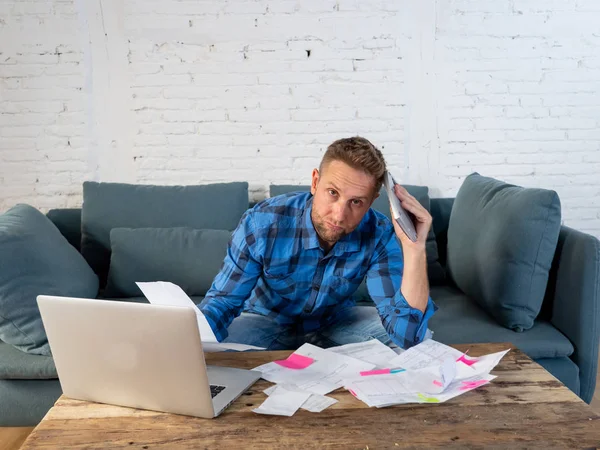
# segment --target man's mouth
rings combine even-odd
[[[328,227],[334,231],[339,231],[343,229],[342,227],[335,225],[331,223],[327,222]]]

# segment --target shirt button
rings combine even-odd
[[[317,284],[313,286],[314,289],[318,291],[320,289],[320,285],[318,284]]]
[[[395,309],[394,311],[396,314],[400,314],[400,310],[399,309]]]

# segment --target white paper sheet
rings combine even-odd
[[[418,402],[418,397],[411,387],[410,380],[405,372],[399,374],[363,377],[359,379],[355,379],[344,386],[353,395],[371,407],[375,406],[406,403],[413,402]]]
[[[356,359],[374,364],[380,368],[389,368],[389,362],[397,356],[397,354],[394,350],[377,340],[377,338],[366,342],[354,343],[326,349],[332,352],[352,357]]]
[[[474,358],[476,361],[470,368],[474,371],[474,375],[478,375],[485,374],[491,372],[500,361],[511,349],[507,349],[507,350]]]
[[[287,390],[281,386],[277,386],[268,397],[259,407],[254,409],[253,411],[260,414],[291,416],[308,400],[312,393]]]
[[[412,390],[423,393],[433,394],[437,394],[445,391],[448,386],[456,379],[457,367],[460,363],[449,357],[444,360],[443,363],[437,366],[429,366],[421,369],[413,370],[409,369],[405,375]]]
[[[398,374],[381,376],[365,377],[362,379],[356,379],[349,383],[344,387],[359,399],[371,407],[382,407],[400,404],[411,403],[442,403],[479,387],[484,384],[474,386],[467,384],[470,382],[481,381],[482,383],[492,381],[496,376],[487,374],[487,375],[473,377],[466,380],[456,380],[451,383],[444,392],[433,394],[425,393],[414,390],[414,386],[410,377],[410,371]]]
[[[454,360],[458,359],[463,353],[453,348],[440,343],[430,339],[410,348],[390,361],[391,367],[400,367],[406,369],[421,369],[430,366],[439,366],[443,364],[446,359],[450,358]]]
[[[338,402],[336,399],[322,395],[315,394],[311,394],[309,398],[301,405],[301,409],[317,413],[322,411],[332,405]],[[298,386],[294,385],[285,384],[283,385],[275,385],[270,387],[263,391],[265,394],[269,395],[276,390],[277,387],[280,386],[289,391],[302,391]]]
[[[360,371],[365,371],[373,369],[375,365],[344,355],[325,350],[310,344],[304,344],[294,353],[313,358],[315,361],[309,367],[299,370],[290,369],[271,362],[254,368],[262,373],[262,378],[270,382],[283,384],[285,383],[298,385],[302,390],[317,394],[324,395],[342,386],[346,378],[356,377]]]
[[[177,285],[169,282],[159,282],[136,282],[137,285],[150,303],[164,305],[188,307],[193,307],[197,315],[199,331],[203,342],[218,342],[216,337],[206,319],[202,313],[196,306],[186,293]]]
[[[227,350],[243,351],[250,350],[263,350],[263,348],[244,344],[230,343],[219,343],[216,338],[213,331],[205,317],[200,310],[183,290],[178,285],[168,282],[135,282],[149,302],[153,304],[186,307],[192,307],[197,315],[198,327],[205,352],[215,352]]]

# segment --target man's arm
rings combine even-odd
[[[392,220],[395,233],[402,245],[404,265],[404,274],[402,284],[402,292],[409,304],[414,307],[424,311],[428,302],[429,290],[429,284],[427,275],[426,242],[429,231],[432,224],[432,218],[428,211],[401,185],[396,185],[394,188],[396,195],[400,201],[403,208],[412,214],[414,218],[414,223],[417,234],[417,238],[416,242],[411,241],[403,231],[395,220]]]
[[[437,308],[429,296],[426,263],[414,260],[412,267],[406,267],[403,260],[402,251],[393,232],[389,230],[382,241],[378,245],[367,275],[367,289],[377,308],[383,325],[393,342],[402,348],[408,348],[423,341],[426,333],[428,320],[433,315]]]
[[[207,319],[219,343],[228,336],[227,328],[235,318],[241,313],[244,303],[254,288],[262,271],[262,258],[257,243],[252,214],[249,210],[243,216],[230,241],[223,265],[202,302],[198,306]]]
[[[423,341],[427,328],[428,321],[437,309],[429,295],[426,255],[426,241],[432,222],[432,217],[424,207],[400,185],[395,185],[395,193],[403,207],[414,216],[417,235],[416,242],[411,241],[402,230],[396,221],[392,219],[395,234],[402,246],[401,250],[392,232],[386,235],[383,242],[378,246],[373,263],[367,274],[367,287],[371,296],[376,304],[384,326],[394,342],[404,349]]]

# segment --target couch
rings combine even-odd
[[[39,318],[32,312],[8,301],[15,280],[27,280],[28,295],[17,298],[20,303],[31,302],[34,295],[45,293],[126,301],[147,302],[131,281],[169,280],[178,283],[198,305],[222,262],[230,235],[244,211],[253,205],[248,199],[248,184],[243,182],[196,186],[149,186],[84,182],[82,209],[52,209],[45,215],[26,205],[19,205],[0,216],[0,255],[0,320],[8,308],[19,309],[27,321],[20,327],[32,336],[27,342],[0,342],[0,426],[32,426],[38,423],[62,392]],[[501,262],[508,253],[503,247],[498,250],[498,261],[483,272],[479,267],[494,258],[465,260],[468,251],[493,251],[477,241],[478,234],[490,241],[490,234],[498,233],[500,248],[507,239],[498,220],[486,225],[484,219],[495,214],[493,201],[486,202],[480,212],[484,220],[468,210],[481,208],[479,195],[497,199],[504,186],[517,190],[499,200],[517,203],[523,189],[483,178],[484,183],[496,183],[492,190],[476,185],[471,187],[471,198],[461,190],[456,198],[430,198],[427,186],[405,186],[433,215],[433,224],[427,243],[427,257],[432,297],[439,308],[430,323],[434,339],[449,344],[488,342],[508,342],[524,351],[587,403],[591,402],[595,387],[600,329],[600,243],[595,237],[556,223],[544,226],[546,252],[551,251],[548,267],[528,281],[526,301],[533,296],[537,282],[538,307],[515,305],[497,310],[487,302],[494,300],[485,284],[500,286],[515,284],[520,293],[525,289],[519,278],[524,270],[517,264]],[[272,196],[298,190],[307,190],[308,186],[271,185],[268,192]],[[363,283],[355,295],[357,303],[364,306],[373,305]],[[384,191],[372,207],[390,217]],[[49,259],[56,262],[53,273],[36,287],[37,276],[41,278]],[[522,309],[528,312],[525,322],[514,324],[515,316]],[[542,214],[556,213],[556,196],[552,196],[554,210],[543,210]],[[76,274],[77,282],[55,281]],[[499,204],[495,206],[505,218],[507,205]],[[62,260],[69,261],[69,270],[61,272]],[[535,248],[535,258],[544,251],[541,244]],[[519,231],[518,218],[510,226]],[[502,285],[495,285],[498,277],[505,277]],[[20,272],[8,268],[21,265]],[[499,267],[498,276],[488,278]],[[555,233],[545,233],[554,226]],[[54,240],[56,246],[46,248]]]

